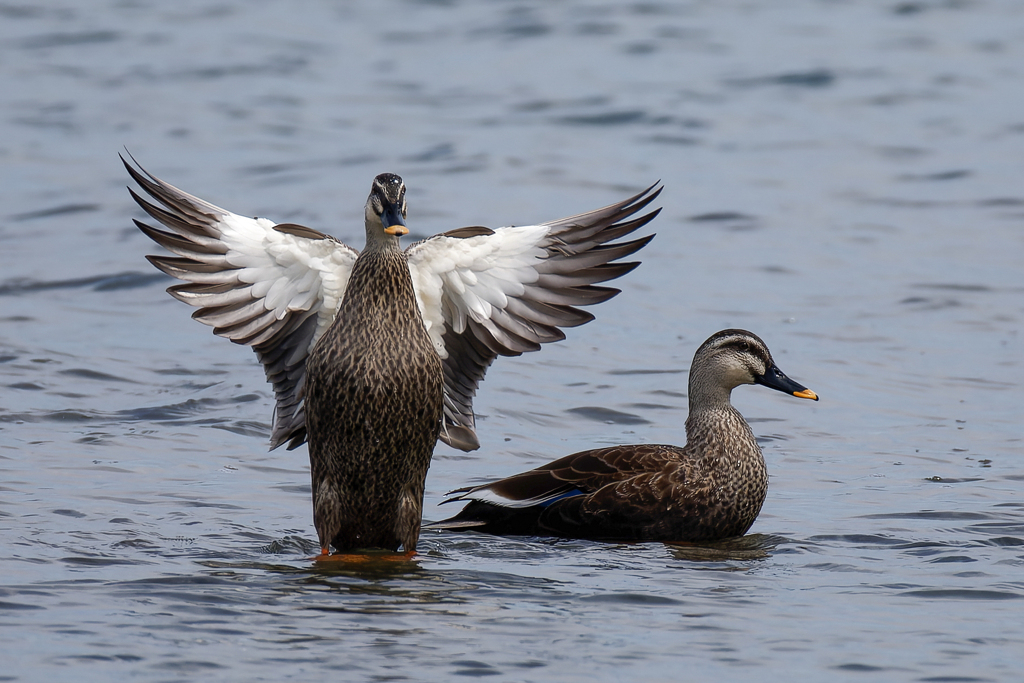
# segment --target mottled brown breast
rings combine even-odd
[[[323,543],[330,540],[336,547],[415,547],[422,501],[423,484],[439,431],[443,402],[443,374],[441,362],[425,331],[402,253],[363,254],[355,265],[335,322],[314,348],[307,363],[306,408],[314,502],[314,518]]]

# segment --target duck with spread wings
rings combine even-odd
[[[452,230],[399,249],[399,238],[407,233],[405,187],[401,177],[388,173],[375,177],[365,208],[366,247],[361,252],[324,233],[303,226],[237,215],[191,195],[124,161],[128,172],[153,202],[128,188],[136,202],[166,230],[135,220],[138,229],[175,255],[147,256],[153,266],[185,282],[167,289],[172,296],[197,308],[193,318],[214,328],[214,333],[253,348],[274,388],[276,403],[270,446],[294,448],[309,440],[314,521],[323,552],[373,547],[414,552],[420,528],[424,482],[436,439],[466,451],[478,448],[472,401],[484,373],[497,356],[516,356],[565,337],[561,328],[582,325],[594,316],[576,307],[610,300],[619,290],[599,284],[631,272],[639,263],[618,261],[644,247],[654,236],[615,242],[653,220],[659,209],[634,218],[660,194],[654,186],[609,207],[546,223],[493,229],[477,227]]]

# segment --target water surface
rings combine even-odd
[[[0,164],[0,628],[5,680],[423,680],[450,680],[454,675],[526,681],[666,680],[993,681],[1015,680],[1024,662],[1024,432],[1022,344],[1024,235],[1024,9],[1003,2],[555,3],[539,2],[238,3],[224,2],[0,5]],[[437,506],[446,490],[529,468],[575,450],[627,442],[683,442],[687,370],[696,346],[717,329],[744,326],[766,339],[783,371],[820,394],[817,404],[746,386],[733,396],[762,443],[773,479],[764,511],[746,538],[706,547],[610,544],[428,532],[414,561],[318,567],[307,559],[316,552],[305,450],[267,452],[272,396],[252,353],[215,337],[162,291],[172,283],[142,259],[159,250],[130,224],[137,216],[117,154],[127,147],[151,172],[235,212],[310,225],[361,247],[362,206],[374,174],[395,171],[407,180],[413,238],[461,226],[533,223],[603,206],[661,179],[666,187],[643,266],[618,283],[624,293],[594,310],[598,319],[542,352],[494,364],[476,401],[482,449],[467,455],[439,444],[427,483],[426,519],[450,513]]]

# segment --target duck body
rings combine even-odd
[[[749,470],[740,484],[727,459],[706,456],[695,460],[685,448],[669,445],[638,444],[585,451],[568,456],[545,467],[555,478],[569,470],[576,490],[553,502],[525,507],[508,507],[482,501],[471,501],[455,520],[481,522],[463,527],[498,535],[554,536],[609,541],[675,541],[700,542],[743,535],[756,520],[767,493],[767,473],[763,459],[752,459],[740,466]],[[617,482],[609,483],[609,471],[614,471]],[[592,477],[581,473],[589,468],[597,471]]]
[[[732,387],[755,382],[803,398],[818,399],[814,393],[789,379],[778,369],[763,342],[749,331],[725,330],[709,338],[697,352],[690,372],[689,391],[690,412],[686,421],[686,446],[639,444],[596,449],[569,455],[533,470],[487,484],[455,490],[445,502],[465,501],[469,503],[457,516],[428,526],[441,529],[473,530],[502,535],[536,535],[614,541],[705,542],[743,535],[757,518],[768,492],[768,473],[764,458],[750,427],[729,401]]]
[[[345,549],[371,547],[415,551],[420,527],[424,483],[441,424],[443,405],[443,373],[441,361],[426,332],[418,310],[404,254],[397,251],[361,254],[352,268],[348,294],[340,305],[335,321],[311,350],[306,366],[305,400],[315,526],[322,545]]]
[[[653,236],[615,243],[653,219],[659,210],[631,218],[659,195],[654,186],[620,203],[548,223],[493,229],[478,226],[448,231],[400,249],[399,238],[407,234],[405,186],[399,175],[384,173],[375,177],[364,210],[366,245],[361,253],[324,233],[302,226],[240,216],[191,195],[124,161],[127,171],[155,203],[129,190],[136,202],[167,231],[134,221],[143,233],[175,255],[146,257],[160,270],[186,282],[167,289],[172,296],[198,308],[192,318],[214,327],[214,333],[254,349],[277,398],[270,446],[296,448],[308,440],[315,525],[323,553],[363,548],[415,551],[419,531],[425,478],[436,440],[466,451],[478,449],[472,401],[486,371],[496,357],[519,355],[565,337],[561,328],[582,325],[594,317],[576,306],[595,304],[613,297],[619,290],[597,285],[630,272],[638,263],[616,261],[644,247]]]

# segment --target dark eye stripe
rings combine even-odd
[[[748,338],[737,336],[731,336],[720,341],[719,350],[731,349],[738,353],[748,355],[752,355],[763,361],[768,366],[772,362],[765,349],[753,343]]]

